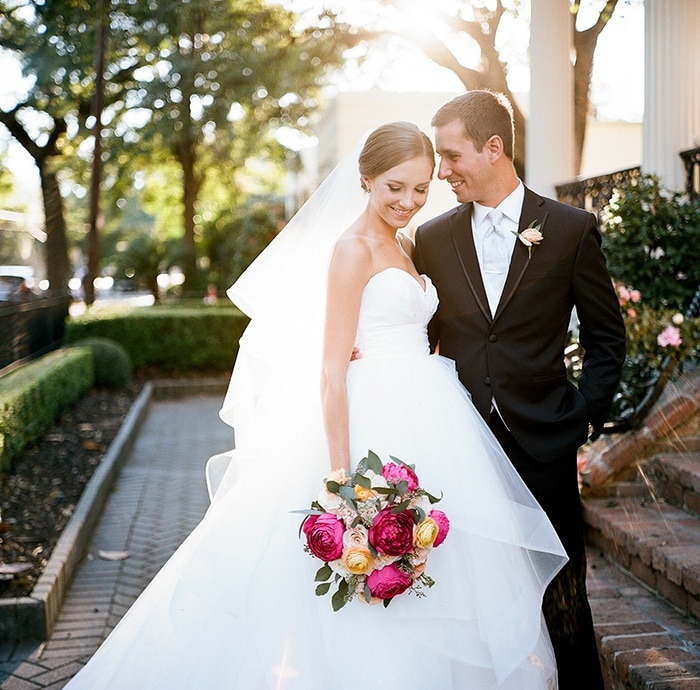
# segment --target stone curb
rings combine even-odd
[[[131,407],[117,434],[84,489],[72,515],[61,535],[43,572],[29,596],[10,599],[0,599],[0,639],[19,641],[45,641],[49,639],[74,574],[86,552],[94,529],[100,517],[114,482],[134,442],[144,420],[151,400],[181,397],[191,395],[219,393],[225,391],[227,380],[211,378],[155,381],[147,383]]]

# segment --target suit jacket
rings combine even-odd
[[[603,425],[618,383],[625,352],[625,332],[619,306],[600,246],[601,240],[595,217],[587,212],[538,195],[526,188],[519,228],[520,232],[537,220],[544,239],[530,253],[522,242],[516,241],[500,303],[493,318],[490,313],[473,240],[471,225],[472,203],[463,204],[420,226],[416,232],[415,266],[430,277],[439,292],[439,307],[429,327],[431,346],[439,345],[439,353],[454,360],[461,380],[481,415],[488,420],[492,397],[506,425],[522,447],[535,459],[546,462],[568,455],[586,441],[589,422],[599,429]],[[571,312],[575,305],[580,323],[580,341],[585,350],[583,372],[576,388],[567,378],[564,353]]]

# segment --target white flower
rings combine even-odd
[[[532,221],[529,226],[520,233],[514,232],[516,236],[528,249],[528,258],[531,258],[533,245],[539,245],[543,238],[541,231],[541,223],[538,221]]]
[[[684,317],[682,313],[677,313],[673,315],[672,319],[672,323],[677,326],[681,325],[684,321]]]

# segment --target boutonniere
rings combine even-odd
[[[543,238],[541,231],[541,223],[535,219],[520,233],[513,231],[516,236],[528,249],[528,258],[531,258],[533,246],[539,245]]]

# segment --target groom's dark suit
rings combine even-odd
[[[431,344],[443,355],[455,360],[460,379],[471,394],[475,406],[491,426],[516,468],[549,516],[571,559],[546,595],[544,608],[556,652],[562,690],[576,679],[575,687],[599,687],[593,670],[588,682],[584,671],[586,648],[595,667],[597,658],[585,588],[585,558],[581,512],[576,482],[576,449],[587,440],[588,424],[599,427],[603,424],[618,381],[625,351],[624,325],[603,256],[595,218],[589,213],[539,196],[526,188],[519,226],[519,231],[538,221],[543,238],[528,257],[528,248],[517,240],[500,302],[492,319],[473,240],[471,223],[472,203],[465,203],[427,222],[417,229],[414,260],[418,271],[428,274],[438,290],[440,305],[430,325]],[[567,380],[563,353],[572,309],[575,305],[580,323],[580,341],[586,352],[578,389]],[[562,597],[569,601],[565,614],[562,618]],[[501,415],[491,412],[493,398]]]

